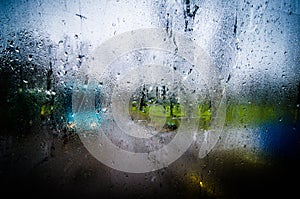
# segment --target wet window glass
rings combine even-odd
[[[0,2],[0,166],[1,189],[12,196],[21,194],[36,197],[129,198],[223,198],[272,197],[282,193],[287,196],[297,194],[297,183],[292,183],[299,178],[300,136],[300,44],[300,2],[296,0],[237,1],[179,0],[153,0],[137,1],[119,0],[103,1],[23,0],[19,1],[7,0]]]

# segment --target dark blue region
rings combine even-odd
[[[260,140],[260,149],[267,155],[274,158],[300,160],[300,119],[295,120],[295,118],[288,117],[284,117],[276,122],[270,123],[259,128]]]

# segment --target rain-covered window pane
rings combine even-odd
[[[283,194],[287,197],[297,194],[299,172],[300,142],[300,33],[300,1],[294,0],[233,0],[219,1],[197,0],[148,0],[140,1],[116,0],[108,1],[24,0],[20,1],[4,0],[0,2],[0,126],[0,167],[1,191],[12,196],[17,195],[39,197],[127,198],[242,198],[271,197]]]

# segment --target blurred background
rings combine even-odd
[[[209,1],[205,0],[147,0],[143,1],[107,0],[92,1],[40,0],[0,0],[0,33],[0,170],[1,192],[12,195],[26,195],[34,197],[127,198],[238,198],[271,197],[282,194],[287,197],[298,194],[300,157],[300,44],[300,1],[290,0]],[[172,32],[178,32],[190,38],[208,54],[221,75],[220,79],[226,86],[226,115],[223,130],[213,151],[203,158],[199,158],[198,153],[201,143],[194,142],[186,153],[167,167],[156,171],[138,174],[118,171],[104,165],[91,155],[82,143],[76,130],[72,107],[72,95],[75,89],[74,84],[81,70],[92,58],[92,52],[104,42],[118,34],[144,28],[161,28],[172,37]]]

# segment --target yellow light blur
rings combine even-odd
[[[202,189],[203,187],[204,186],[202,181],[200,181],[199,184]]]

